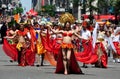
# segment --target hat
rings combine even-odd
[[[106,25],[110,25],[112,23],[108,21],[107,20]]]
[[[87,21],[83,21],[82,24],[82,26],[87,26],[88,25]]]

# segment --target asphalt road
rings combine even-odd
[[[59,74],[55,74],[54,71],[55,71],[55,67],[54,66],[50,66],[48,62],[45,62],[45,66],[35,67],[37,66],[31,66],[33,67],[29,66],[23,67],[17,66],[17,62],[12,62],[14,63],[9,62],[10,58],[7,56],[5,54],[2,49],[2,45],[0,45],[0,79],[120,79],[120,63],[113,63],[111,59],[112,58],[109,58],[108,67],[107,69],[97,68],[96,68],[92,65],[88,65],[88,68],[82,68],[81,65],[82,67],[82,63],[79,62],[79,66],[80,66],[82,70],[85,74],[83,75],[70,74],[70,75]]]

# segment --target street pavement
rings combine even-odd
[[[35,66],[29,66],[23,67],[17,66],[17,62],[11,62],[9,61],[10,59],[4,52],[2,49],[2,45],[0,45],[0,79],[120,79],[120,63],[113,63],[111,59],[112,58],[109,58],[108,63],[108,67],[107,69],[97,68],[96,68],[92,65],[88,65],[88,68],[82,68],[81,65],[82,67],[82,63],[79,62],[79,66],[80,66],[82,70],[85,74],[83,75],[72,74],[68,75],[60,74],[55,74],[54,71],[55,73],[55,68],[54,66],[50,66],[48,62],[43,63],[46,65],[44,66],[37,67]]]

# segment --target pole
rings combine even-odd
[[[79,0],[78,9],[78,21],[80,21],[81,17],[81,2]]]

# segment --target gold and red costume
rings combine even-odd
[[[57,41],[57,39],[52,40],[51,41],[50,36],[47,30],[47,34],[46,37],[42,37],[42,42],[44,46],[47,51],[52,52],[51,54],[55,53],[55,54],[59,55],[57,57],[57,62],[54,62],[54,60],[52,61],[55,63],[56,67],[56,69],[55,73],[64,73],[63,57],[62,52],[62,48],[70,49],[71,50],[70,65],[70,73],[81,74],[82,74],[82,72],[80,68],[79,67],[74,54],[73,48],[73,44],[69,44],[63,43],[59,44],[55,41]],[[51,56],[49,52],[48,54]],[[70,34],[71,36],[71,33]]]
[[[71,51],[70,61],[68,62],[70,62],[69,66],[70,64],[69,68],[70,66],[69,71],[69,73],[72,74],[83,74],[83,73],[78,64],[76,58],[74,54],[73,48],[73,44],[70,44],[62,43],[60,49],[59,47],[60,50],[58,52],[57,64],[55,73],[64,73],[63,57],[62,50],[63,49],[70,49]]]
[[[30,31],[29,30],[25,28],[24,27],[24,31],[20,31],[19,29],[18,34],[18,36],[22,38],[23,38],[25,41],[20,41],[18,43],[16,47],[18,50],[18,63],[20,66],[24,66],[28,65],[33,66],[34,64],[35,58],[35,54],[32,50],[30,44],[32,42],[28,41],[28,39],[27,39],[25,40],[25,38],[27,37],[24,37],[28,34],[26,33]]]
[[[72,49],[73,48],[73,44],[62,43],[61,46],[61,48],[65,48]]]
[[[40,31],[36,33],[36,37],[37,39],[36,43],[37,53],[38,55],[45,54],[46,50],[43,45],[41,39],[41,37],[45,37],[47,35],[43,34],[45,35],[41,34],[41,33],[39,28],[37,28],[35,29]]]

